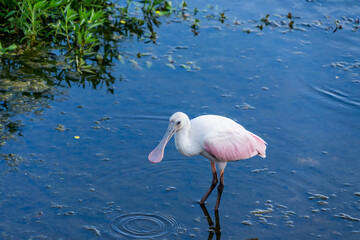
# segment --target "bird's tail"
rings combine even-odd
[[[264,158],[266,157],[266,150],[267,146],[266,148],[267,143],[264,140],[258,136],[250,132],[249,132],[251,135],[255,140],[255,146],[256,150],[258,153],[258,155]]]

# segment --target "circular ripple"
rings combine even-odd
[[[114,237],[123,237],[145,239],[154,238],[158,238],[163,237],[167,235],[172,234],[183,228],[180,220],[176,217],[160,213],[129,213],[122,215],[118,216],[111,219],[108,226],[109,234]]]

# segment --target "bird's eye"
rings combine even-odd
[[[181,123],[181,121],[177,121],[177,123],[175,124],[180,125]]]

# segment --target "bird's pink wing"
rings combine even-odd
[[[254,156],[259,155],[264,158],[266,157],[266,142],[256,135],[244,129],[241,131],[227,131],[219,133],[213,134],[207,137],[204,143],[204,147],[207,152],[213,155],[220,161],[234,161],[249,158]]]

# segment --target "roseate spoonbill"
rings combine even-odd
[[[164,136],[157,147],[149,154],[148,159],[153,163],[157,163],[161,161],[163,157],[166,144],[175,133],[175,144],[178,151],[183,155],[188,157],[200,154],[210,160],[213,177],[211,186],[200,201],[201,206],[204,203],[217,184],[218,180],[215,163],[220,171],[220,182],[218,188],[217,200],[215,206],[215,210],[218,210],[219,205],[224,185],[224,170],[228,161],[235,161],[249,158],[258,155],[264,158],[266,157],[266,142],[256,135],[246,130],[243,126],[228,118],[215,115],[203,115],[190,120],[188,116],[181,112],[176,112],[170,118],[168,127]]]

